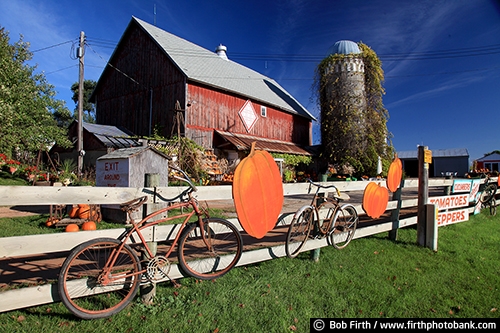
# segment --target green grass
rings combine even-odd
[[[75,318],[59,303],[0,314],[0,331],[11,332],[227,332],[309,332],[309,317],[392,318],[398,317],[417,318],[499,318],[500,306],[500,218],[483,214],[471,217],[470,221],[439,228],[438,252],[416,245],[416,228],[400,229],[397,242],[388,240],[385,233],[352,241],[346,249],[338,251],[330,247],[322,249],[319,263],[309,260],[309,253],[304,253],[295,259],[282,258],[234,269],[225,276],[215,281],[198,281],[192,278],[179,279],[180,287],[175,288],[170,282],[158,285],[156,303],[151,306],[142,305],[138,299],[122,312],[108,319],[85,321]]]

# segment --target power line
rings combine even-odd
[[[39,49],[32,51],[30,52],[34,53],[38,52],[52,48],[57,47],[68,43],[72,43],[75,41],[71,40],[70,40],[63,42],[49,46]]]

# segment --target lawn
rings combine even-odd
[[[394,242],[389,240],[386,233],[355,240],[344,250],[336,250],[330,247],[322,249],[319,262],[310,261],[309,253],[304,253],[295,259],[282,258],[234,269],[222,278],[214,281],[199,281],[190,277],[177,281],[178,286],[168,283],[158,285],[155,305],[145,306],[138,299],[122,312],[108,319],[85,321],[75,318],[59,303],[0,314],[0,331],[11,332],[245,332],[309,332],[309,317],[349,318],[499,318],[500,296],[500,218],[483,213],[472,217],[470,221],[439,228],[439,247],[437,252],[416,245],[416,229],[412,227],[399,230],[399,239]]]

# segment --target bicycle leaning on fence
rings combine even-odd
[[[485,181],[482,185],[481,194],[479,199],[481,203],[482,208],[489,207],[490,215],[496,215],[497,208],[495,196],[498,188],[497,182],[490,182],[491,176],[488,172],[488,174],[483,174],[481,178],[485,177]]]
[[[151,213],[140,221],[135,222],[131,214],[146,202],[147,197],[138,198],[122,204],[122,209],[128,213],[131,224],[118,238],[99,238],[87,241],[75,247],[65,260],[59,273],[58,289],[62,302],[75,315],[84,319],[94,319],[107,317],[116,314],[128,305],[134,298],[141,283],[169,280],[170,263],[169,258],[177,244],[177,258],[180,269],[185,275],[205,280],[217,278],[225,274],[235,266],[241,257],[243,246],[242,238],[237,228],[225,219],[209,217],[207,210],[200,207],[197,201],[192,195],[197,189],[183,170],[173,167],[169,167],[177,172],[174,177],[189,185],[166,207]],[[158,255],[149,247],[143,231],[162,222],[183,219],[173,240],[165,240],[165,246],[158,245]],[[138,257],[142,253],[144,258],[151,258],[141,261]],[[158,220],[151,220],[161,214]],[[193,215],[197,221],[192,221]]]
[[[340,191],[333,185],[324,185],[319,183],[315,183],[309,179],[309,194],[313,185],[317,188],[313,197],[310,205],[306,205],[300,208],[294,215],[288,231],[285,246],[285,250],[288,257],[293,258],[297,256],[309,238],[318,238],[329,237],[330,244],[338,249],[342,249],[347,246],[354,236],[359,220],[357,212],[354,206],[350,204],[345,204],[341,205]],[[320,189],[334,189],[332,196],[325,196],[320,193]]]

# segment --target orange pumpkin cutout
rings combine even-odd
[[[82,230],[86,231],[95,230],[96,230],[96,223],[93,221],[87,221],[82,224]]]
[[[78,232],[79,230],[79,228],[77,224],[68,224],[65,229],[66,232]]]
[[[385,211],[387,207],[388,201],[389,196],[387,188],[383,187],[378,184],[374,182],[370,182],[366,187],[363,194],[363,209],[367,215],[373,218],[379,218]]]
[[[386,182],[387,183],[387,187],[391,192],[395,192],[399,188],[402,176],[402,163],[400,159],[398,157],[396,153],[394,159],[391,163],[388,172],[388,174]]]
[[[256,238],[260,239],[269,231],[273,229],[280,213],[284,202],[283,189],[280,171],[272,156],[267,151],[261,150],[255,150],[255,142],[253,142],[251,148],[250,154],[239,163],[234,173],[232,192],[237,215],[241,225],[248,234]]]

